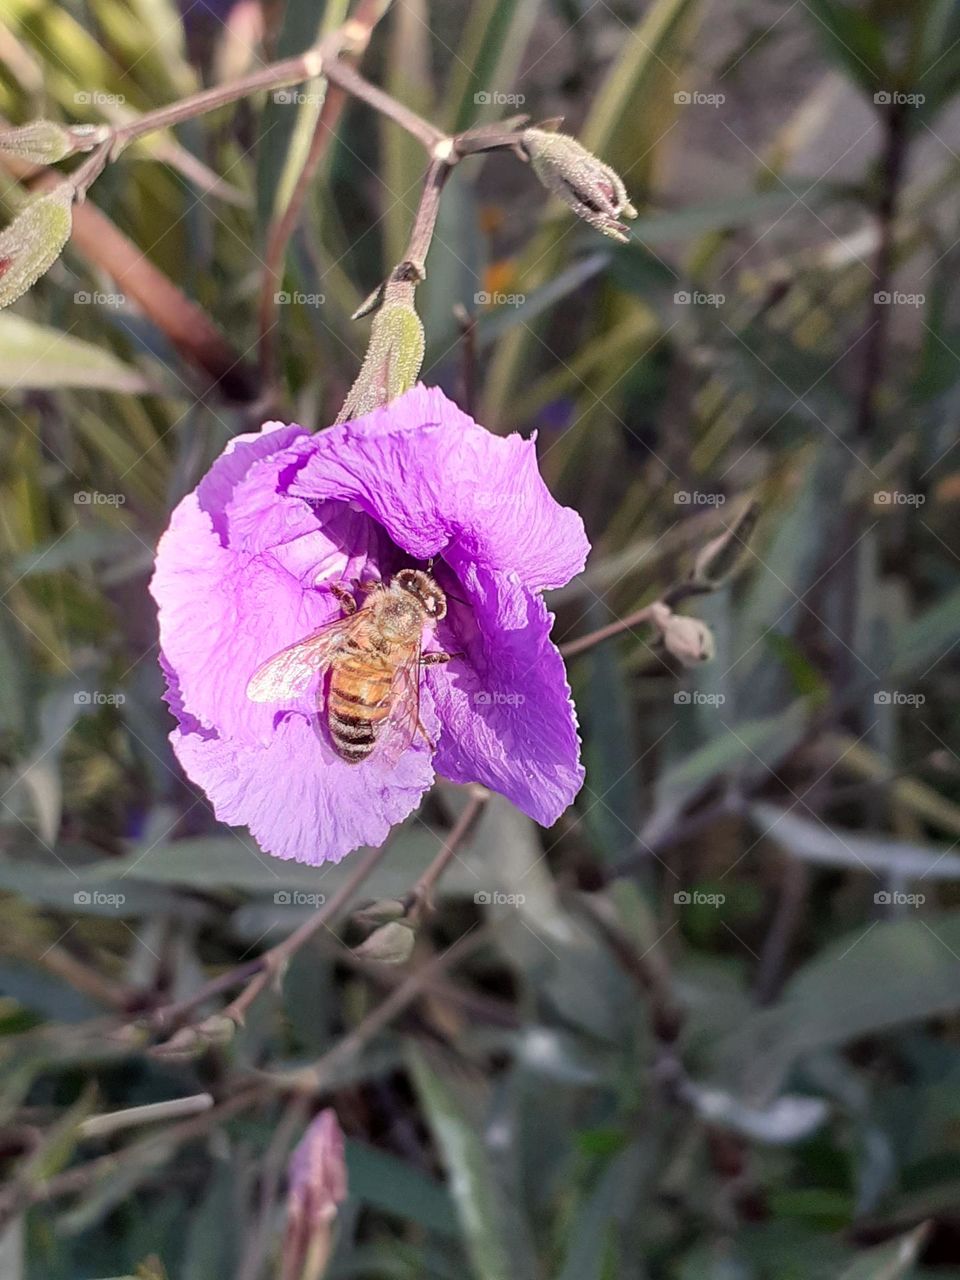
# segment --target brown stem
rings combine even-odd
[[[404,902],[406,918],[414,925],[418,924],[426,912],[432,909],[431,895],[435,885],[454,857],[487,803],[490,793],[480,786],[472,788],[473,793],[440,851],[407,895]]]
[[[630,614],[625,619],[619,619],[584,636],[560,646],[560,651],[563,656],[568,658],[590,649],[608,639],[632,628],[649,622],[656,607],[659,602],[653,602]]]
[[[277,945],[264,952],[253,961],[235,968],[206,984],[184,1000],[154,1011],[149,1021],[155,1029],[166,1030],[213,996],[251,979],[245,989],[223,1010],[223,1015],[242,1025],[249,1008],[274,975],[281,971],[289,960],[309,938],[339,913],[356,891],[385,857],[391,846],[388,839],[380,848],[370,850],[359,860],[352,875],[324,906]]]

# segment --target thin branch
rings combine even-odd
[[[437,882],[453,859],[485,807],[490,795],[484,787],[474,786],[469,800],[440,851],[404,899],[405,917],[412,923],[417,925],[426,912],[432,909],[432,892]]]

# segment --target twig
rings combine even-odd
[[[214,1106],[214,1098],[209,1092],[120,1110],[91,1117],[79,1125],[80,1136],[86,1139],[111,1135],[121,1130],[158,1121],[191,1116],[207,1111]]]
[[[471,788],[471,796],[440,851],[406,896],[404,902],[406,918],[413,924],[419,923],[424,913],[432,908],[431,894],[435,885],[452,860],[488,801],[490,794],[486,789],[477,785]]]
[[[401,1012],[417,999],[425,987],[433,982],[440,974],[486,941],[488,936],[486,931],[477,932],[475,925],[449,947],[410,975],[378,1006],[369,1013],[345,1036],[311,1066],[278,1073],[263,1073],[257,1077],[277,1090],[314,1094],[323,1090],[343,1063],[357,1053]]]
[[[584,636],[560,646],[560,651],[563,656],[568,658],[590,649],[606,640],[633,628],[650,622],[658,602],[653,602],[623,618],[606,625]]]
[[[252,978],[247,987],[223,1012],[224,1016],[242,1025],[249,1007],[268,984],[272,977],[281,971],[295,952],[338,913],[383,859],[391,847],[389,838],[380,848],[370,850],[359,860],[353,873],[332,898],[319,910],[280,943],[264,952],[254,960],[220,975],[183,1000],[154,1011],[148,1023],[157,1030],[167,1031],[190,1012],[213,996]]]

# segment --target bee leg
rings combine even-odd
[[[429,652],[421,655],[420,662],[423,666],[427,665],[444,664],[455,658],[461,658],[466,656],[462,653]]]
[[[340,605],[344,614],[348,616],[356,612],[357,608],[356,600],[351,592],[347,589],[336,584],[330,584],[329,589]]]
[[[431,738],[422,723],[418,717],[417,726],[418,730],[422,735],[432,752],[436,752],[436,745]]]
[[[380,579],[367,579],[353,578],[353,584],[354,590],[367,595],[386,590],[386,586]]]

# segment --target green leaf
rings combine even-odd
[[[884,88],[893,89],[894,83],[884,48],[883,32],[863,13],[835,0],[810,0],[806,6],[828,49],[856,83],[871,94]]]
[[[0,387],[9,390],[45,390],[68,387],[97,389],[129,393],[141,393],[149,387],[147,381],[139,371],[125,364],[106,349],[13,314],[0,315]],[[4,287],[0,278],[0,295]]]
[[[517,1273],[508,1256],[502,1232],[503,1212],[499,1205],[499,1191],[480,1135],[462,1112],[455,1097],[418,1047],[410,1046],[409,1061],[416,1089],[448,1174],[450,1190],[455,1203],[476,1280],[518,1280]]]
[[[73,187],[65,183],[24,205],[12,223],[0,233],[0,308],[9,305],[29,289],[37,279],[47,271],[60,255],[71,233]]]
[[[840,1280],[900,1280],[911,1272],[928,1233],[929,1224],[924,1223],[908,1233],[891,1242],[867,1251],[842,1273]]]
[[[938,846],[924,846],[878,834],[866,836],[850,830],[832,828],[768,804],[755,804],[751,810],[762,826],[765,836],[780,843],[801,860],[820,865],[881,873],[903,879],[960,880],[960,855]]]
[[[718,1048],[724,1079],[739,1086],[740,1092],[753,1103],[776,1096],[789,1069],[803,1056],[954,1011],[960,1006],[960,911],[932,917],[866,924],[822,950],[796,973],[777,1003],[748,1017]]]
[[[445,1188],[396,1157],[356,1142],[347,1141],[345,1151],[350,1195],[380,1210],[446,1236],[456,1233],[453,1205]]]

